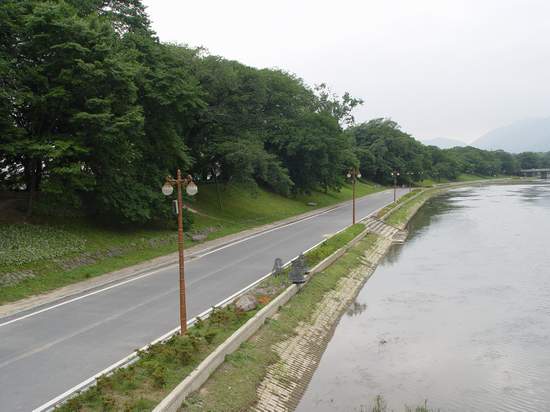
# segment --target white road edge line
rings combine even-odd
[[[138,280],[155,274],[176,265],[176,263],[155,270],[114,284],[94,291],[59,303],[13,319],[0,324],[0,327],[6,326],[11,324],[28,318],[57,308],[86,298],[103,292]],[[308,220],[318,217],[335,210],[348,206],[347,202],[344,204],[336,207],[300,220],[296,221],[261,232],[235,241],[218,248],[202,254],[192,256],[199,258],[218,252],[227,248],[255,238]],[[375,194],[384,192],[376,192]]]
[[[95,383],[100,376],[107,375],[119,368],[132,363],[138,358],[138,351],[134,351],[128,356],[113,364],[78,384],[46,403],[32,410],[32,412],[45,412],[51,410],[56,406],[76,393],[81,391]],[[226,306],[230,302],[238,296],[244,293],[255,286],[268,277],[274,272],[270,272],[255,281],[227,298],[188,321],[186,325],[190,326],[199,318],[203,318],[207,317],[213,308],[218,308]],[[179,332],[180,328],[178,327],[174,329],[141,348],[140,351],[145,350],[152,345],[167,340]],[[393,202],[390,202],[362,218],[357,221],[360,222],[375,214],[382,209]],[[324,239],[301,253],[307,253],[327,240],[328,239]],[[353,225],[349,225],[331,235],[333,236],[339,234],[348,228]],[[290,264],[297,256],[296,256],[283,265],[283,269]]]

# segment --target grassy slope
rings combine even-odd
[[[94,223],[80,220],[66,220],[38,219],[31,226],[6,222],[0,222],[0,275],[0,304],[16,300],[119,269],[176,251],[176,230],[149,230],[145,229],[125,230],[101,227]],[[194,231],[208,232],[207,241],[216,238],[250,228],[344,201],[351,197],[351,186],[345,186],[340,192],[316,193],[291,199],[282,197],[260,189],[252,192],[243,188],[233,186],[221,190],[222,210],[219,209],[215,187],[210,185],[200,187],[199,195],[189,205],[203,214],[195,216]],[[357,195],[361,196],[382,189],[378,186],[360,183],[357,187]],[[308,206],[308,201],[317,203],[316,207]],[[188,247],[194,242],[187,240]]]
[[[418,207],[431,197],[438,193],[438,189],[428,189],[423,192],[409,201],[403,204],[401,207],[394,210],[384,219],[389,224],[397,227],[401,227],[410,220],[411,216]]]
[[[508,176],[501,175],[494,177],[482,176],[470,174],[460,174],[457,179],[452,181],[453,182],[467,182],[481,180],[487,180],[504,177],[510,177]],[[447,183],[451,182],[450,180],[446,179],[441,179],[437,181],[430,179],[425,179],[418,184],[421,186],[429,187],[436,184]]]

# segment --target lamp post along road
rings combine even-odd
[[[416,174],[413,172],[407,172],[408,178],[408,192],[409,194],[412,190],[412,183],[414,179],[413,176]]]
[[[390,174],[393,176],[394,182],[394,204],[396,201],[396,196],[397,182],[397,178],[400,174],[399,171],[395,170]]]
[[[180,169],[178,169],[177,172],[176,179],[174,179],[170,176],[167,177],[165,183],[162,188],[162,193],[167,196],[172,195],[175,186],[177,189],[177,202],[178,238],[179,260],[179,286],[180,292],[179,296],[180,310],[180,335],[186,333],[187,329],[186,299],[185,284],[184,261],[184,243],[183,220],[183,212],[182,189],[184,187],[188,195],[193,196],[199,191],[191,176],[182,177]]]
[[[356,224],[356,209],[355,205],[356,193],[356,182],[357,178],[361,178],[361,174],[357,168],[353,168],[348,171],[347,176],[347,177],[352,179],[352,224]]]

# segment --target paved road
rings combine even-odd
[[[83,293],[78,300],[56,302],[46,306],[44,311],[28,311],[0,320],[0,411],[12,412],[32,410],[62,393],[172,329],[178,325],[178,296],[177,267],[172,265],[91,295]],[[285,262],[322,240],[324,235],[336,232],[350,224],[352,206],[348,203],[340,207],[316,216],[257,235],[252,238],[237,242],[186,262],[186,271],[189,317],[195,316],[253,282],[270,271],[275,257],[280,257]],[[361,218],[390,202],[394,193],[389,190],[364,197],[357,202],[357,217]]]

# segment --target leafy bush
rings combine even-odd
[[[0,266],[7,265],[21,265],[44,259],[53,259],[61,257],[73,252],[81,252],[85,250],[86,242],[84,238],[60,229],[47,226],[27,224],[0,224]]]

